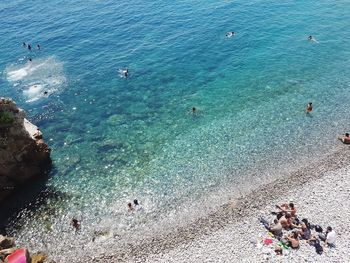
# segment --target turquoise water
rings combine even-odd
[[[104,247],[126,240],[138,240],[140,235],[151,235],[155,231],[163,231],[163,222],[178,224],[189,222],[195,216],[204,214],[248,189],[253,188],[303,164],[316,160],[333,149],[337,143],[335,136],[349,128],[349,73],[350,7],[347,1],[323,1],[312,3],[308,1],[203,1],[155,1],[148,3],[141,1],[126,2],[104,1],[9,1],[0,2],[0,44],[1,96],[13,97],[28,113],[28,118],[40,127],[51,148],[54,165],[47,186],[62,194],[60,199],[51,198],[37,211],[23,212],[20,221],[26,230],[8,227],[21,242],[47,251],[62,261],[73,262],[69,253],[62,259],[59,255],[69,247],[73,254],[92,249],[91,239],[95,230],[109,233],[97,239],[101,247],[95,254],[104,253]],[[131,215],[126,212],[126,203],[137,197],[145,208],[143,214]],[[69,229],[69,221],[74,216],[82,220],[83,228],[78,238]],[[303,110],[309,101],[313,101],[314,111],[309,116]],[[129,78],[121,77],[117,69],[130,68]],[[21,46],[22,41],[33,45],[31,52]],[[229,38],[224,37],[227,31],[236,31],[236,36]],[[313,35],[318,42],[307,41],[307,35]],[[198,113],[190,114],[191,107],[198,107]],[[57,240],[62,236],[68,241],[63,244]],[[34,48],[39,42],[41,50]]]

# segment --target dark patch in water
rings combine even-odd
[[[21,214],[25,214],[25,211],[34,211],[38,209],[44,205],[48,199],[55,199],[55,200],[66,197],[63,193],[59,192],[53,188],[46,185],[47,179],[49,178],[49,174],[52,174],[53,172],[50,166],[39,178],[19,187],[16,191],[4,200],[0,205],[0,232],[5,233],[6,226],[10,224],[15,224],[18,218],[20,218]]]
[[[126,147],[123,145],[125,144],[116,142],[112,142],[110,143],[106,143],[97,147],[97,152],[101,154],[110,152],[114,150],[118,150]]]

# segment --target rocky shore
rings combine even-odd
[[[0,235],[0,263],[7,262],[14,262],[47,263],[55,263],[54,261],[49,259],[47,255],[44,253],[39,252],[32,254],[26,249],[25,248],[17,247],[13,238],[5,236]]]
[[[338,148],[324,159],[300,168],[279,180],[261,187],[247,195],[222,206],[218,211],[194,222],[183,228],[175,229],[171,232],[122,247],[112,255],[107,255],[97,258],[86,259],[90,262],[265,262],[269,261],[284,262],[347,262],[350,257],[350,251],[347,244],[347,237],[349,236],[348,223],[350,200],[350,170],[348,166],[350,159],[350,147],[339,144]],[[281,256],[277,256],[274,251],[275,240],[271,246],[260,246],[262,238],[268,237],[268,233],[258,220],[260,215],[272,221],[271,211],[275,210],[275,204],[293,201],[297,207],[300,218],[308,218],[311,223],[320,225],[324,228],[331,225],[337,234],[336,248],[330,249],[326,248],[323,254],[319,255],[315,252],[315,248],[302,241],[299,250],[286,252]]]
[[[10,194],[16,191],[17,188],[33,179],[44,175],[51,163],[50,154],[51,150],[43,140],[42,134],[39,129],[25,118],[25,114],[23,110],[17,107],[14,101],[10,99],[0,98],[0,203]]]

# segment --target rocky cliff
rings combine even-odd
[[[0,98],[0,202],[8,195],[15,190],[19,186],[35,178],[43,175],[51,163],[50,154],[50,149],[45,143],[42,138],[42,134],[38,128],[25,119],[25,114],[23,110],[18,108],[16,104],[10,99]]]

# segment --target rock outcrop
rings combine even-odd
[[[25,248],[16,246],[13,238],[5,236],[0,235],[0,263],[7,262],[15,262],[48,263],[54,263],[56,262],[52,260],[47,257],[49,256],[44,253],[40,252],[39,252],[32,254]]]
[[[16,106],[15,102],[10,99],[0,98],[0,202],[8,195],[14,191],[19,186],[31,180],[32,179],[43,175],[51,163],[50,152],[51,150],[43,140],[40,130],[26,119],[24,111]]]

